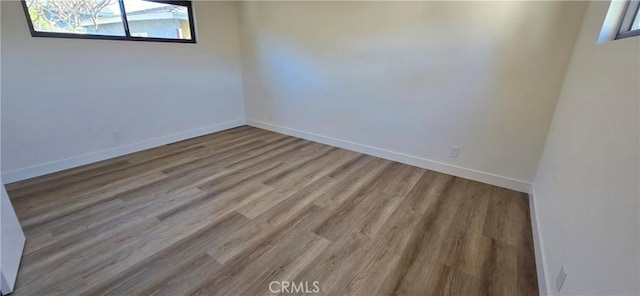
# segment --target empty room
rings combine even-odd
[[[0,290],[2,295],[528,295],[640,295],[640,1],[201,1],[135,0],[1,0],[0,5],[0,151],[1,177]]]

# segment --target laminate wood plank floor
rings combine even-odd
[[[14,295],[269,295],[273,289],[300,295],[303,291],[270,283],[286,281],[314,292],[314,281],[323,295],[538,295],[529,211],[526,197],[521,193],[247,126],[228,130],[33,179],[7,185],[8,192],[27,236],[27,241]]]

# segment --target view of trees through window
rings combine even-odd
[[[150,38],[171,39],[192,40],[192,22],[188,3],[184,1],[184,5],[176,1],[169,3],[140,0],[25,0],[26,7],[34,32],[78,34],[83,35],[116,36],[131,38]],[[121,11],[123,6],[125,11]]]

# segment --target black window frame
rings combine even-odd
[[[628,0],[625,5],[624,13],[620,21],[619,27],[615,39],[619,39],[637,36],[640,36],[640,29],[631,30],[633,22],[640,11],[640,0]]]
[[[130,33],[124,5],[124,0],[117,0],[121,10],[121,15],[125,33],[125,36],[102,35],[90,34],[80,34],[57,32],[43,32],[35,30],[27,7],[26,0],[21,0],[23,8],[32,37],[58,38],[81,39],[106,40],[137,41],[158,42],[181,43],[197,43],[194,14],[193,12],[192,1],[180,1],[158,0],[143,0],[145,1],[184,6],[186,6],[189,19],[189,25],[191,32],[191,39],[175,39],[169,38],[147,37],[131,36]]]

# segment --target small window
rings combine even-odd
[[[620,25],[616,39],[626,38],[640,35],[640,9],[639,11],[640,4],[640,0],[631,0],[626,3],[626,7]]]
[[[123,40],[195,43],[195,29],[191,1],[137,0],[23,0],[23,4],[31,32],[32,37],[47,37],[70,38]]]

